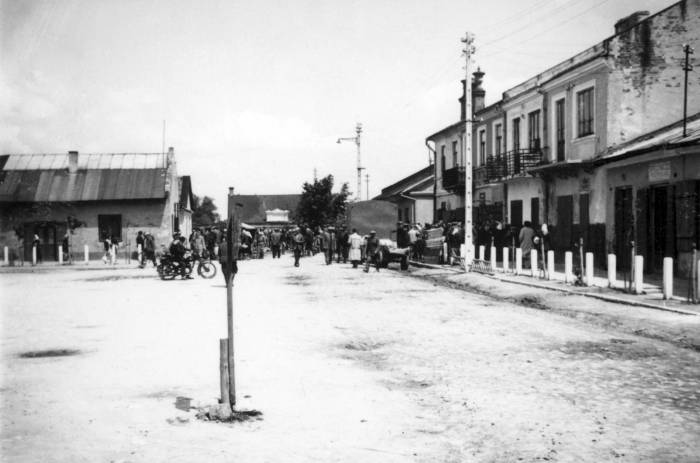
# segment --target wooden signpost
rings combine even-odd
[[[229,188],[228,202],[228,217],[226,235],[225,263],[222,261],[222,270],[226,278],[227,306],[227,339],[220,339],[220,368],[221,404],[228,403],[232,409],[236,406],[235,368],[234,351],[234,322],[233,313],[234,280],[237,269],[237,259],[239,246],[240,228],[240,217],[236,206],[233,202],[233,188]]]

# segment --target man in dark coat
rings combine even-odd
[[[376,236],[376,231],[371,231],[366,243],[366,258],[364,271],[369,273],[369,268],[372,263],[375,263],[376,271],[379,272],[380,268],[380,259],[381,255],[379,247],[379,240]]]

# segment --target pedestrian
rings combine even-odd
[[[347,263],[348,256],[349,250],[349,234],[345,226],[341,226],[340,232],[337,241],[338,254],[337,261],[339,264],[342,257],[343,263]]]
[[[294,252],[294,264],[295,268],[300,266],[300,258],[305,249],[307,242],[306,238],[299,228],[294,234],[293,240]]]
[[[328,266],[329,262],[330,264],[329,259],[331,247],[331,239],[330,234],[327,227],[324,227],[319,235],[319,241],[320,249],[324,256],[325,261]]]
[[[153,236],[150,232],[147,232],[144,237],[144,246],[143,250],[144,258],[143,256],[144,264],[148,261],[152,261],[154,267],[157,266],[155,254],[155,250],[156,248],[155,244],[155,240]]]
[[[270,242],[272,254],[272,258],[280,258],[280,252],[282,239],[282,235],[279,229],[274,229],[270,235]]]
[[[199,229],[195,229],[191,242],[191,248],[196,259],[197,258],[203,257],[206,247],[204,237]]]
[[[136,242],[137,254],[139,261],[139,267],[143,269],[145,260],[144,254],[144,250],[145,238],[143,231],[139,230],[136,237]]]
[[[367,273],[371,264],[374,263],[377,271],[379,273],[381,257],[381,252],[379,248],[379,240],[376,236],[376,231],[372,230],[370,233],[366,243],[366,257],[364,271]]]
[[[104,235],[103,248],[104,248],[103,263],[108,264],[106,263],[111,263],[112,259],[111,253],[112,249],[112,247],[111,236],[107,234]]]
[[[348,237],[349,259],[352,264],[353,268],[357,268],[361,260],[361,248],[363,240],[361,236],[356,232],[358,231],[353,227],[352,232]]]
[[[61,247],[61,251],[63,254],[64,261],[70,261],[69,244],[69,232],[66,232],[63,238]]]
[[[522,228],[519,233],[518,237],[520,250],[521,248],[524,263],[524,267],[529,268],[529,264],[530,260],[529,258],[530,252],[533,248],[533,239],[535,235],[534,229],[532,227],[531,222],[525,221]]]
[[[41,241],[38,235],[39,234],[34,234],[32,245],[36,250],[36,262],[39,263],[42,261],[41,245]]]

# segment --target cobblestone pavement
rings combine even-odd
[[[232,428],[191,421],[172,426],[176,393],[204,402],[217,395],[218,339],[221,335],[223,290],[219,281],[162,282],[141,271],[89,272],[31,275],[3,275],[2,390],[2,450],[16,461],[45,461],[29,455],[57,456],[54,461],[265,461],[488,462],[547,461],[694,462],[700,459],[700,352],[618,330],[614,324],[600,325],[442,286],[392,270],[366,273],[346,265],[323,266],[320,256],[302,259],[301,268],[294,268],[288,255],[281,259],[241,262],[236,299],[241,406],[262,409],[264,421]],[[37,363],[16,359],[18,351],[60,346],[83,348],[89,355]],[[50,400],[38,404],[46,385],[51,384]]]

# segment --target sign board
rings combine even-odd
[[[648,178],[649,182],[653,182],[666,181],[671,179],[671,162],[669,161],[650,163],[648,169]]]

